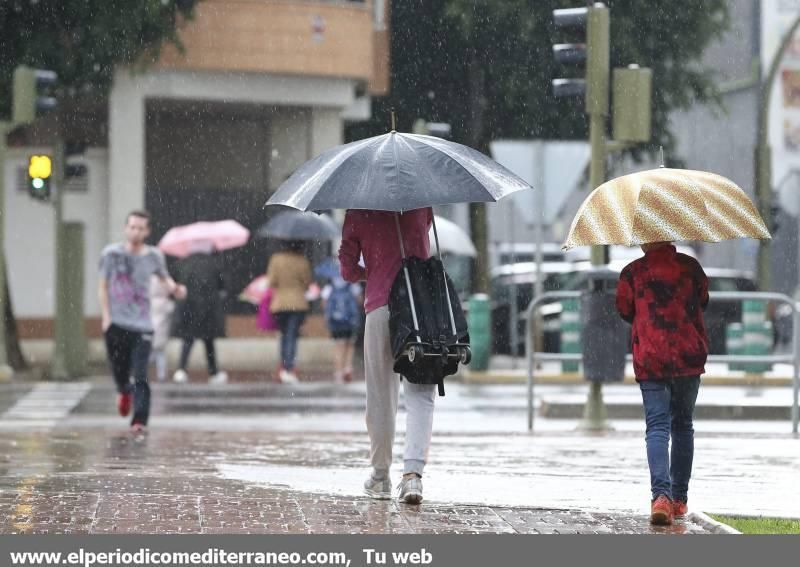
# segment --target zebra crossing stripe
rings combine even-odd
[[[51,426],[69,415],[73,409],[77,406],[90,390],[92,386],[90,382],[76,382],[72,383],[54,382],[42,382],[35,385],[31,391],[20,399],[0,416],[0,421],[12,421],[16,423],[34,422],[39,426]]]

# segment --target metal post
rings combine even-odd
[[[87,345],[84,328],[83,295],[84,244],[82,224],[77,223],[64,223],[65,153],[63,138],[58,137],[53,147],[54,179],[55,190],[53,196],[55,231],[55,303],[54,352],[49,375],[54,379],[67,380],[85,374]]]
[[[509,219],[510,237],[508,240],[510,247],[510,256],[512,269],[509,311],[509,323],[510,327],[509,332],[510,347],[509,351],[512,359],[512,369],[516,370],[519,353],[518,345],[519,339],[518,287],[514,271],[514,267],[517,262],[516,245],[516,223],[514,203],[514,199],[512,194],[507,200],[509,210],[508,221]]]
[[[800,409],[798,405],[800,390],[800,368],[798,360],[800,353],[800,311],[798,308],[800,304],[794,303],[791,305],[794,309],[793,318],[793,384],[793,400],[791,412],[792,422],[792,430],[795,435],[798,433],[798,421],[800,421]]]
[[[62,251],[64,255],[62,259],[62,272],[60,278],[60,282],[64,290],[62,298],[62,310],[61,315],[64,322],[62,326],[71,331],[64,333],[63,340],[65,356],[65,367],[70,378],[85,376],[87,372],[87,357],[88,347],[84,327],[84,282],[85,250],[84,227],[82,223],[76,222],[64,222],[62,226],[61,233],[64,241]]]
[[[590,116],[590,148],[591,152],[590,171],[590,191],[595,189],[605,182],[606,172],[606,148],[605,115],[600,113],[592,113]],[[595,266],[600,266],[606,264],[607,250],[607,246],[591,246],[591,263]]]
[[[5,316],[6,312],[5,297],[6,278],[5,253],[5,230],[4,226],[5,216],[5,168],[7,141],[7,135],[11,125],[6,122],[0,122],[0,381],[9,380],[13,375],[13,370],[8,363],[6,324]]]
[[[536,320],[535,315],[540,305],[549,300],[555,300],[569,298],[576,298],[580,297],[580,292],[574,291],[565,291],[561,292],[546,292],[532,300],[526,309],[525,346],[527,362],[527,380],[528,430],[532,432],[533,428],[534,401],[533,397],[535,360],[537,353],[534,346],[534,335],[535,337],[534,324]],[[558,360],[562,359],[563,355],[547,353],[549,360]]]
[[[538,297],[534,299],[528,309],[528,316],[526,319],[525,346],[525,350],[527,366],[527,423],[528,431],[533,431],[534,409],[533,399],[534,377],[534,370],[535,366],[533,358],[535,350],[532,345],[533,337],[531,331],[531,327],[533,320],[532,314],[535,309]]]
[[[587,95],[586,106],[590,120],[590,145],[591,151],[590,174],[590,190],[594,190],[606,181],[606,155],[607,149],[606,120],[609,104],[609,16],[608,9],[603,6],[590,8],[588,36],[589,46],[587,73]],[[605,408],[602,395],[602,384],[593,382],[590,386],[590,391],[584,410],[584,418],[580,428],[590,430],[603,430],[608,428]],[[591,264],[599,267],[607,263],[608,249],[604,246],[591,246]]]

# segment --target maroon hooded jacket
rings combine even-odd
[[[645,256],[627,265],[621,273],[616,296],[616,305],[621,317],[632,325],[633,361],[637,381],[702,375],[708,353],[708,341],[702,312],[709,301],[707,276],[694,258],[677,252],[675,246],[667,245],[647,252]]]

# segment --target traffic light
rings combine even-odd
[[[52,109],[57,106],[57,99],[49,95],[58,78],[56,73],[48,70],[34,69],[23,65],[15,68],[13,79],[13,121],[18,124],[33,122],[38,115]]]
[[[553,44],[553,53],[555,61],[565,67],[569,66],[577,68],[576,76],[565,78],[557,78],[552,81],[553,93],[555,97],[576,96],[585,96],[586,108],[587,113],[608,114],[609,98],[609,11],[605,5],[598,2],[589,7],[562,9],[553,10],[554,25],[569,30],[574,34],[582,35],[584,42]]]
[[[28,190],[31,197],[39,200],[46,201],[50,199],[51,191],[51,182],[53,170],[53,166],[51,157],[47,155],[33,155],[29,157],[28,170]]]

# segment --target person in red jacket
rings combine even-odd
[[[697,260],[680,252],[668,241],[642,245],[645,256],[627,265],[622,271],[617,288],[616,305],[620,316],[632,326],[633,359],[635,376],[642,393],[646,424],[646,446],[651,479],[651,523],[667,525],[687,513],[688,491],[694,451],[693,413],[700,383],[708,353],[708,341],[702,314],[709,300],[707,277]],[[669,451],[670,436],[672,441],[671,455]]]

